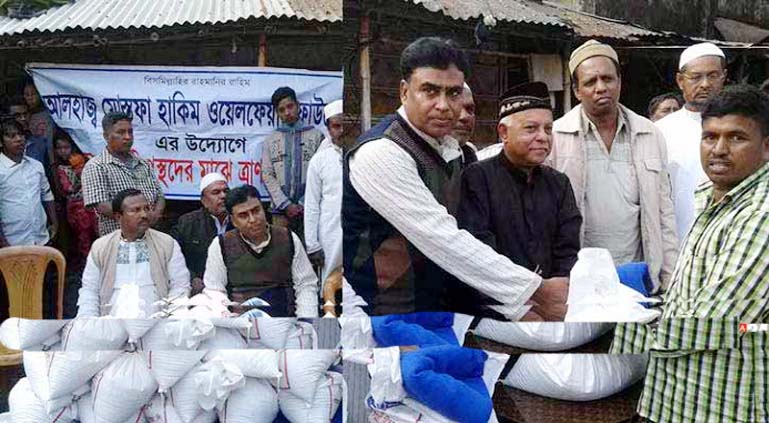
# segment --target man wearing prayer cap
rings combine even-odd
[[[209,245],[214,238],[233,228],[225,206],[225,198],[229,189],[226,178],[219,173],[213,172],[206,174],[200,181],[200,199],[202,207],[179,217],[177,224],[171,229],[171,234],[180,245],[192,278],[191,284],[193,295],[200,292],[203,288],[203,278]]]
[[[310,161],[307,173],[307,184],[305,194],[304,232],[306,249],[310,259],[314,266],[322,269],[321,281],[325,281],[327,276],[335,269],[342,266],[342,237],[341,214],[342,193],[343,127],[343,107],[342,100],[337,100],[328,104],[324,109],[327,127],[331,143],[328,148],[320,149]]]
[[[470,64],[465,54],[453,41],[437,37],[422,37],[411,43],[401,54],[400,108],[361,136],[357,144],[345,156],[343,208],[344,273],[351,286],[367,303],[366,311],[376,315],[453,309],[446,301],[447,281],[454,278],[491,298],[494,304],[476,304],[478,308],[486,306],[510,319],[519,320],[530,308],[524,304],[531,300],[554,320],[563,320],[568,284],[557,280],[548,280],[513,262],[467,232],[458,228],[449,206],[452,193],[449,188],[461,175],[462,153],[457,140],[451,136],[461,112],[464,82],[470,71]]]
[[[611,46],[590,40],[573,51],[569,62],[573,91],[580,104],[554,123],[552,151],[548,160],[552,167],[568,175],[583,219],[581,239],[584,247],[596,247],[608,249],[616,265],[632,262],[646,262],[649,266],[652,285],[649,290],[668,287],[678,251],[678,244],[669,179],[666,167],[667,157],[664,137],[648,119],[637,114],[619,103],[621,84],[620,68],[617,54]]]
[[[685,238],[695,219],[694,202],[694,192],[700,184],[708,181],[699,157],[702,128],[701,112],[708,101],[719,93],[723,87],[726,78],[725,55],[717,46],[707,42],[693,45],[684,50],[680,57],[679,70],[676,76],[676,81],[683,94],[686,103],[680,110],[660,120],[656,124],[666,139],[668,155],[668,169],[671,178],[673,199],[675,210],[677,231],[680,242]]]
[[[568,177],[563,173],[543,165],[551,149],[553,114],[547,85],[541,82],[534,82],[519,85],[509,90],[500,98],[498,132],[504,149],[495,156],[470,166],[463,172],[457,221],[460,226],[514,262],[546,278],[556,277],[567,280],[580,248],[580,228],[582,221]],[[478,298],[481,294],[469,288],[458,286],[453,296],[471,304],[487,302]],[[526,318],[542,320],[541,316],[532,311]],[[483,310],[464,310],[474,315],[482,314]]]

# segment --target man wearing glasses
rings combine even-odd
[[[666,140],[669,161],[668,168],[671,179],[677,231],[679,240],[683,241],[694,221],[694,194],[697,186],[708,180],[699,159],[699,149],[702,131],[701,112],[707,102],[722,90],[726,76],[726,62],[724,52],[712,43],[700,43],[689,47],[681,53],[676,81],[686,102],[684,107],[660,120],[655,123],[663,134]]]

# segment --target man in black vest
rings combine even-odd
[[[569,283],[562,280],[546,280],[499,254],[466,231],[458,229],[456,221],[446,208],[459,193],[447,188],[458,186],[462,155],[458,141],[450,136],[461,113],[463,86],[470,67],[467,58],[451,41],[434,37],[417,39],[403,51],[401,58],[400,108],[362,136],[345,159],[343,208],[344,256],[345,275],[350,284],[369,304],[368,312],[379,315],[384,314],[449,309],[445,296],[447,281],[456,278],[489,297],[494,304],[483,305],[512,320],[528,318],[526,303],[533,304],[536,314],[548,320],[563,320]]]
[[[271,305],[263,310],[274,317],[289,317],[294,316],[307,318],[318,317],[318,281],[299,238],[287,228],[268,225],[256,188],[250,185],[243,185],[232,190],[227,194],[225,205],[235,229],[219,236],[210,244],[204,277],[205,289],[226,292],[231,300],[240,303],[253,297],[259,297]]]
[[[230,219],[225,206],[225,199],[229,189],[226,178],[219,173],[213,172],[205,175],[202,179],[200,185],[202,207],[179,217],[177,224],[171,229],[171,234],[180,245],[191,275],[192,296],[203,290],[203,278],[207,256],[207,251],[213,239],[229,230],[233,229]]]

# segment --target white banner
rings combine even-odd
[[[167,197],[173,199],[199,199],[198,183],[207,172],[217,171],[223,174],[233,187],[247,183],[257,186],[264,199],[270,199],[266,189],[261,183],[261,141],[279,125],[277,113],[271,103],[271,95],[279,86],[289,86],[295,90],[300,104],[300,118],[305,124],[315,126],[325,132],[323,110],[325,104],[343,97],[343,73],[273,68],[136,66],[29,64],[28,68],[40,93],[42,102],[47,108],[56,124],[67,131],[84,153],[100,154],[106,146],[101,125],[104,114],[114,110],[123,110],[133,114],[134,140],[133,150],[150,161]]]

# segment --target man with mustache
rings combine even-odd
[[[739,85],[726,88],[707,103],[702,110],[702,133],[700,147],[700,162],[710,182],[699,187],[695,194],[696,217],[677,262],[675,278],[664,298],[664,309],[658,325],[618,324],[611,354],[651,352],[643,393],[638,404],[638,414],[653,422],[769,422],[769,384],[769,363],[767,359],[767,332],[739,334],[739,323],[766,323],[769,313],[769,165],[769,98],[753,86]]]
[[[170,233],[180,245],[190,271],[192,279],[192,295],[196,294],[203,290],[203,278],[207,256],[207,251],[213,239],[229,230],[233,229],[230,219],[225,206],[225,199],[229,189],[226,178],[219,173],[213,172],[205,175],[200,182],[201,199],[202,207],[197,210],[181,215]]]
[[[400,109],[386,117],[361,137],[357,145],[347,154],[344,168],[343,223],[345,276],[354,290],[368,303],[367,311],[376,315],[452,309],[447,305],[445,288],[455,278],[491,298],[495,304],[476,304],[472,307],[488,307],[510,319],[518,320],[528,311],[527,302],[531,302],[539,315],[551,320],[563,320],[568,284],[561,280],[544,280],[537,274],[517,265],[466,231],[459,229],[448,207],[456,193],[451,191],[460,175],[463,156],[457,140],[450,136],[461,113],[463,88],[470,66],[466,56],[452,41],[436,37],[426,37],[413,41],[401,54]]]
[[[569,177],[583,220],[581,237],[583,246],[605,248],[610,252],[616,265],[632,262],[648,262],[652,285],[646,288],[652,291],[666,287],[671,277],[678,250],[673,207],[670,195],[670,184],[666,168],[667,158],[664,138],[652,122],[620,104],[621,78],[617,53],[608,45],[590,40],[573,51],[569,61],[573,91],[580,104],[554,123],[552,150],[549,159],[549,164]]]
[[[307,318],[318,317],[318,280],[299,237],[287,228],[276,225],[268,225],[257,189],[250,185],[243,185],[230,191],[226,196],[225,205],[235,229],[218,236],[209,246],[204,281],[206,290],[225,292],[231,300],[240,303],[257,296],[271,305],[263,310],[273,317],[298,317]]]
[[[518,85],[507,91],[500,99],[498,133],[504,147],[502,152],[491,158],[471,165],[463,172],[461,194],[457,218],[459,227],[465,229],[517,264],[548,278],[553,277],[568,279],[570,271],[576,261],[580,245],[579,234],[582,220],[567,176],[543,165],[551,148],[553,116],[547,85],[540,81]],[[466,286],[458,286],[452,297],[466,300],[480,295]],[[473,315],[480,315],[483,310],[476,310]],[[483,303],[478,300],[470,300],[469,303]],[[539,318],[533,313],[530,318]]]
[[[669,160],[668,169],[671,178],[673,198],[675,209],[677,232],[680,241],[685,238],[694,220],[694,194],[698,186],[708,180],[699,159],[699,149],[702,129],[701,120],[701,112],[708,100],[718,94],[723,87],[727,73],[725,55],[721,49],[710,43],[701,43],[689,47],[681,53],[676,81],[683,94],[686,103],[682,108],[655,123],[665,137]]]
[[[150,206],[149,218],[150,224],[154,224],[162,217],[165,206],[165,200],[160,184],[155,175],[149,162],[131,151],[134,139],[132,120],[132,115],[121,111],[106,113],[102,121],[103,133],[106,144],[105,150],[99,155],[88,161],[83,169],[82,182],[84,202],[87,207],[96,209],[100,237],[119,229],[118,223],[114,218],[115,214],[111,206],[117,192],[130,188],[135,188],[142,192]]]
[[[121,290],[128,289],[130,284],[137,288],[139,296],[140,315],[131,315],[132,318],[147,318],[161,310],[154,303],[163,298],[185,297],[189,295],[190,287],[190,277],[180,246],[171,236],[150,228],[152,209],[142,192],[132,187],[118,192],[112,200],[111,209],[115,211],[115,221],[120,225],[118,229],[96,240],[91,248],[82,277],[82,283],[79,293],[77,317],[95,317],[109,315],[121,315],[119,311],[122,304],[117,301]]]

